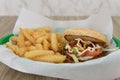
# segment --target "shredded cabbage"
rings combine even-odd
[[[73,54],[68,55],[71,56],[75,63],[78,63],[79,61],[77,57]]]
[[[93,56],[87,56],[83,57],[80,57],[79,60],[88,60],[93,58]]]
[[[119,47],[115,47],[117,48],[108,49],[106,48],[102,50],[104,51],[114,51],[119,49]]]

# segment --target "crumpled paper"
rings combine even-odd
[[[110,80],[120,77],[120,50],[117,50],[104,57],[97,59],[92,60],[84,62],[76,63],[77,64],[65,63],[60,64],[50,63],[40,62],[34,61],[24,58],[20,57],[16,55],[9,49],[4,46],[6,45],[0,45],[0,61],[8,66],[13,69],[17,70],[21,72],[39,75],[54,77],[59,78],[75,80]],[[15,34],[18,34],[19,30],[20,27],[27,28],[34,28],[46,26],[50,26],[53,32],[63,32],[64,30],[65,29],[71,27],[85,27],[93,29],[102,33],[106,35],[107,39],[109,40],[111,45],[109,46],[115,47],[115,45],[113,41],[110,39],[112,39],[113,29],[112,20],[109,14],[100,13],[95,15],[90,16],[88,19],[84,20],[79,20],[73,21],[75,20],[65,21],[59,21],[51,20],[45,17],[30,11],[23,9],[20,14],[13,30],[14,35]]]

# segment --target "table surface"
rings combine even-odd
[[[0,64],[0,80],[63,80],[65,79],[61,79],[55,78],[47,77],[35,75],[23,73],[12,69],[6,66],[5,64],[1,63]],[[1,37],[8,34],[12,32],[14,26],[17,19],[17,16],[1,16],[0,19],[0,37]],[[113,22],[113,26],[114,30],[113,29],[114,35],[115,36],[120,39],[120,17],[116,16],[113,16],[112,18]],[[74,16],[66,16],[68,17],[62,16],[58,16],[60,17],[54,16],[50,16],[52,17],[48,17],[55,20],[76,20],[80,19],[81,20],[86,18],[88,17],[82,16],[83,17],[78,16],[80,17],[76,16],[78,17]],[[120,80],[120,78],[116,79],[114,80]]]

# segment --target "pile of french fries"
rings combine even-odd
[[[41,28],[33,29],[23,28],[25,29],[21,28],[20,27],[20,31],[18,35],[16,36],[11,37],[9,42],[7,44],[6,42],[6,47],[11,49],[15,54],[21,57],[23,57],[34,60],[39,61],[46,62],[59,63],[63,63],[65,61],[66,57],[66,56],[61,54],[60,51],[62,47],[66,42],[66,40],[62,37],[62,33],[55,33],[51,32],[50,27],[43,27]]]

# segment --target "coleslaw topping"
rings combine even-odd
[[[74,62],[79,62],[76,60],[88,60],[94,58],[96,56],[95,53],[98,55],[103,51],[99,51],[97,50],[102,50],[102,48],[99,44],[95,44],[90,41],[85,41],[80,38],[77,38],[76,40],[75,38],[76,44],[75,43],[73,47],[73,44],[72,46],[68,43],[67,45],[66,43],[65,49],[69,52],[66,54],[73,58]],[[87,53],[91,54],[89,55],[85,54]]]

